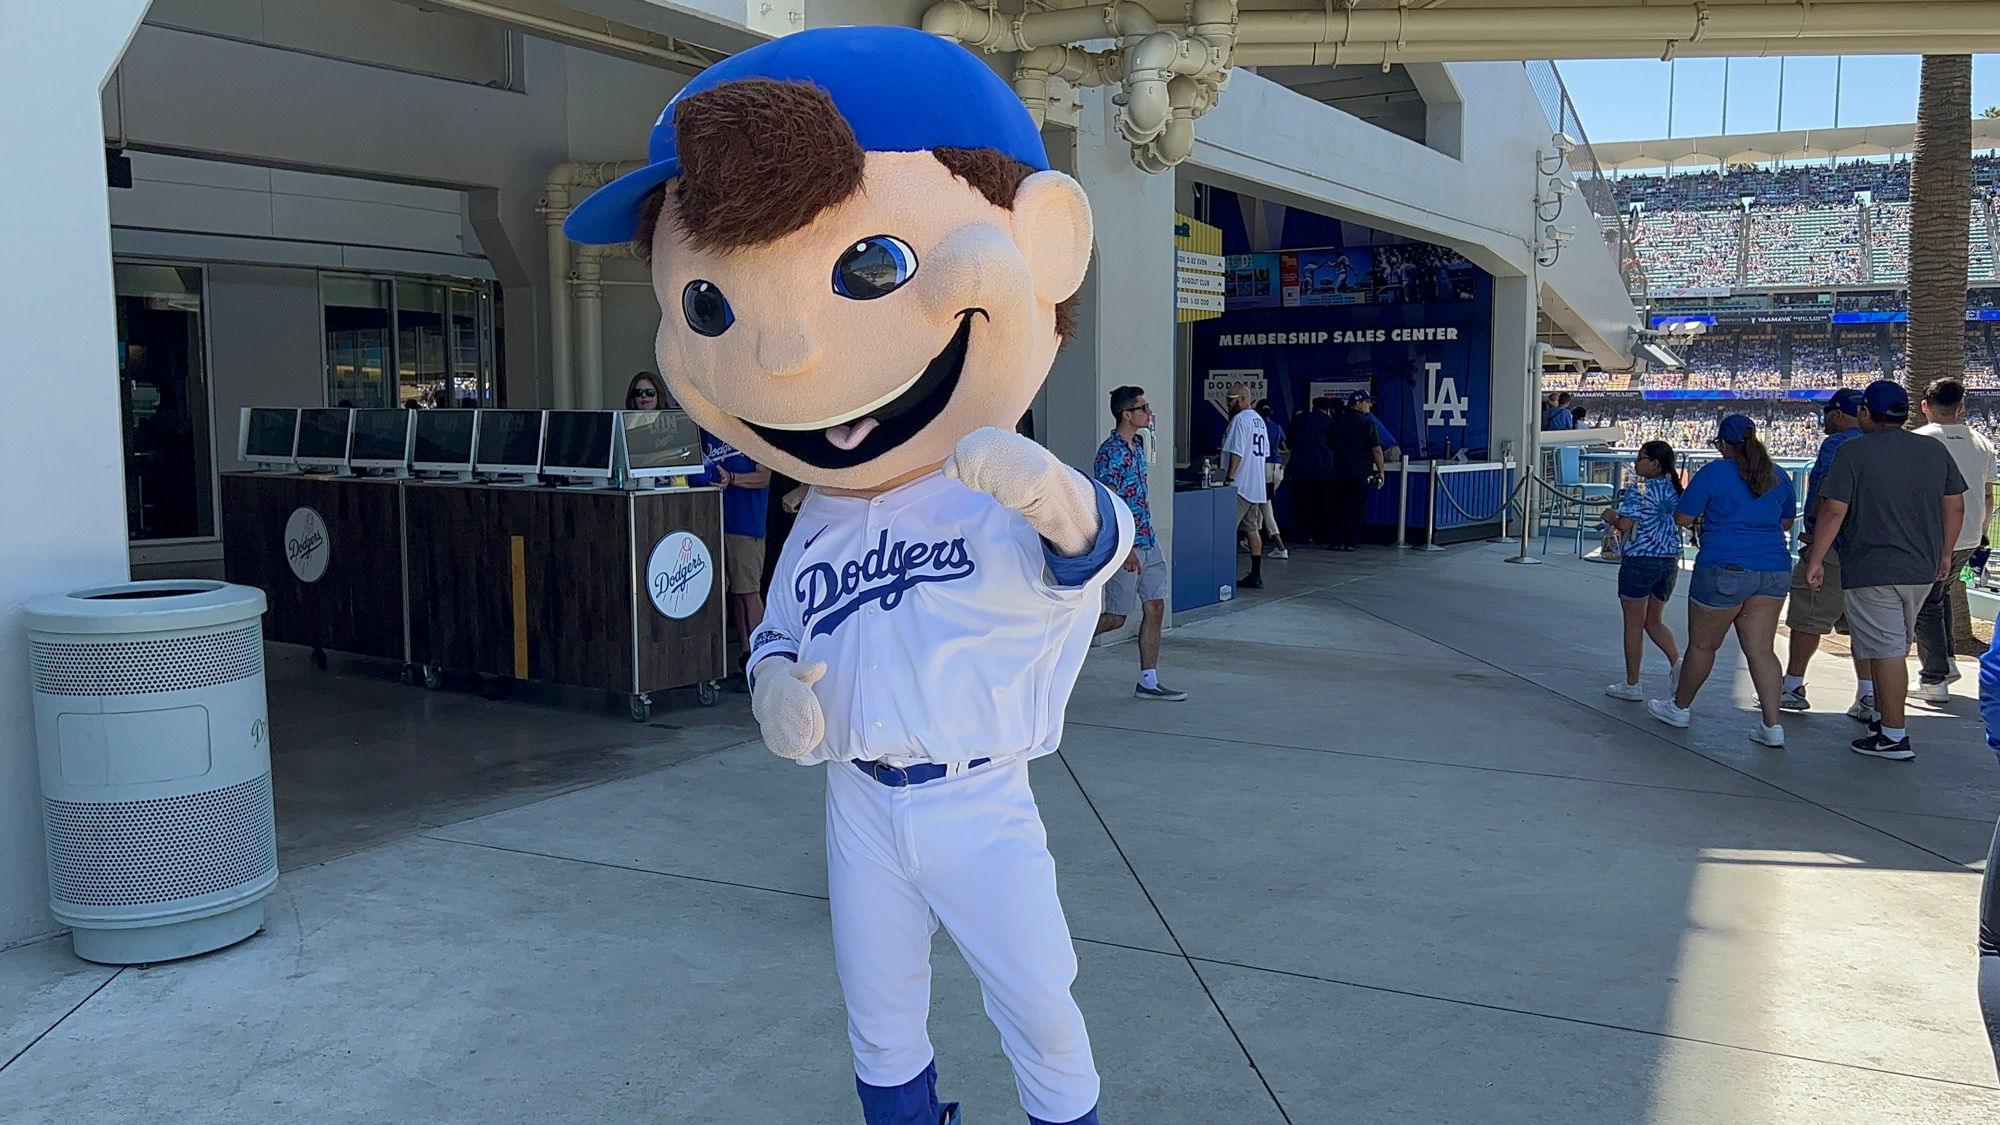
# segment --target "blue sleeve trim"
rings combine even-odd
[[[1092,548],[1082,556],[1066,557],[1057,553],[1045,539],[1042,544],[1044,560],[1054,585],[1060,588],[1078,588],[1087,584],[1113,561],[1120,543],[1120,528],[1117,505],[1121,505],[1103,485],[1093,483],[1100,529]]]
[[[1981,659],[1979,677],[1979,707],[1987,745],[2000,757],[2000,638],[1996,638],[1996,642]]]

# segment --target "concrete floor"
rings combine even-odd
[[[1078,987],[1105,1077],[1105,1121],[1158,1123],[1962,1123],[1995,1121],[2000,1097],[1972,996],[1974,896],[2000,789],[1970,698],[1913,713],[1916,764],[1869,762],[1845,750],[1861,728],[1835,712],[1788,719],[1788,750],[1750,744],[1749,686],[1732,649],[1681,733],[1600,694],[1617,670],[1613,568],[1569,559],[1521,569],[1484,544],[1433,554],[1299,552],[1267,567],[1269,590],[1186,618],[1165,645],[1164,678],[1194,695],[1179,706],[1131,700],[1132,647],[1095,651],[1074,697],[1064,751],[1033,768],[1083,966]],[[682,699],[641,728],[600,698],[547,695],[505,702],[401,688],[353,665],[321,678],[287,653],[272,672],[285,871],[264,934],[236,948],[182,963],[119,971],[78,963],[60,939],[0,953],[0,1121],[858,1121],[826,929],[819,773],[778,762],[756,745],[744,696],[705,711]],[[964,1099],[973,1125],[1021,1120],[1010,1079],[964,963],[940,940],[932,1026],[947,1096]],[[1821,658],[1814,699],[1844,708],[1853,684],[1840,658]]]

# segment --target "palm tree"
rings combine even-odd
[[[1971,189],[1971,56],[1928,56],[1923,57],[1911,184],[1908,352],[1907,386],[1913,401],[1936,379],[1964,377],[1964,326]]]
[[[1963,377],[1965,353],[1964,319],[1968,263],[1969,209],[1971,197],[1971,57],[1966,55],[1936,56],[1923,57],[1911,182],[1911,207],[1907,386],[1912,400],[1918,400],[1933,381]],[[1963,584],[1954,583],[1950,591],[1955,650],[1980,652],[1972,631]]]

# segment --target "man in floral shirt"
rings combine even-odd
[[[1184,701],[1187,693],[1161,686],[1157,673],[1168,573],[1150,521],[1146,457],[1140,445],[1139,432],[1152,430],[1153,414],[1143,389],[1125,385],[1110,392],[1110,407],[1116,425],[1095,456],[1093,476],[1129,505],[1135,521],[1135,545],[1122,570],[1111,577],[1105,588],[1105,611],[1100,616],[1096,631],[1100,634],[1123,626],[1136,601],[1143,606],[1139,634],[1140,678],[1135,690],[1136,698],[1166,701]]]

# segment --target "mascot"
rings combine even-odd
[[[759,46],[706,69],[668,105],[651,132],[649,166],[604,186],[574,210],[565,229],[579,243],[640,242],[663,310],[657,358],[675,399],[709,433],[811,488],[780,557],[749,659],[754,715],[773,754],[826,769],[826,838],[833,946],[867,1125],[955,1124],[958,1106],[937,1101],[934,1051],[927,1035],[931,933],[942,922],[977,976],[1032,1123],[1096,1123],[1099,1086],[1083,1018],[1069,991],[1078,969],[1026,763],[1058,748],[1065,708],[1096,620],[1100,588],[1133,547],[1131,513],[1107,491],[1014,430],[1074,324],[1070,305],[1089,264],[1092,220],[1080,186],[1049,168],[1038,130],[1010,88],[966,49],[910,28],[813,29]]]

